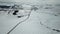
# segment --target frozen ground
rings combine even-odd
[[[47,14],[46,13],[38,13],[34,11],[31,12],[31,15],[28,20],[22,23],[17,27],[10,34],[60,34],[59,32],[53,31],[41,25],[40,22],[43,22],[44,24],[48,24],[48,26],[55,26],[56,25],[57,26],[57,28],[60,28],[58,24],[60,24],[59,22],[58,23],[54,23],[56,21],[57,22],[58,19],[60,19],[60,17],[59,16],[56,17],[56,16],[53,15]],[[7,15],[6,14],[0,14],[0,20],[1,22],[0,22],[0,34],[6,34],[12,28],[13,28],[14,25],[16,25],[18,22],[22,20],[22,18],[21,19],[19,19],[13,16]],[[50,19],[50,21],[52,20],[53,21],[53,23],[52,22],[49,22],[49,20],[48,19]],[[47,23],[44,23],[46,20],[48,20],[48,22]],[[26,17],[23,17],[24,20]],[[53,21],[54,19],[55,21]],[[51,27],[54,28],[54,27]],[[58,18],[57,17],[58,17]],[[52,19],[51,19],[52,18]],[[57,19],[57,20],[56,20]],[[54,24],[54,25],[53,24]],[[56,25],[57,24],[57,25]],[[57,25],[58,25],[58,26]]]
[[[36,11],[32,11],[30,16],[29,19],[19,25],[18,25],[18,27],[15,28],[10,34],[60,34],[60,32],[57,32],[50,29],[49,28],[46,28],[48,26],[51,27],[51,28],[60,29],[59,25],[60,26],[60,6],[58,7],[53,6],[53,7],[46,8],[47,6],[44,5],[41,5],[40,9]],[[0,34],[7,34],[8,31],[11,30],[19,22],[27,18],[27,17],[17,18],[16,16],[13,16],[13,15],[9,15],[8,14],[2,11],[2,12],[0,12]],[[51,2],[49,2],[49,3],[52,3],[52,4],[55,3],[57,1],[53,2],[54,0],[53,1],[51,0]],[[27,1],[27,3],[32,1],[32,0],[31,1],[27,1],[27,0],[24,1],[22,0],[21,1],[23,1],[23,2]],[[35,1],[39,2],[36,0],[33,1],[33,3],[36,3]],[[42,22],[44,25],[41,25],[41,23],[40,22]],[[42,4],[45,4],[43,0]],[[50,9],[53,9],[53,10],[50,10]],[[6,0],[3,1],[6,1]],[[7,0],[10,1],[10,0]],[[48,3],[48,2],[45,2]],[[19,0],[17,2],[18,2]],[[55,8],[57,8],[55,9]],[[1,0],[2,1],[2,0]],[[46,0],[47,1],[47,0]],[[58,2],[59,3],[59,2]],[[56,5],[57,6],[57,5]],[[44,6],[44,7],[43,7]],[[45,25],[45,26],[44,26]]]

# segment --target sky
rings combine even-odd
[[[0,1],[7,2],[24,2],[35,3],[59,3],[60,0],[0,0]]]

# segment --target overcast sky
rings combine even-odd
[[[27,3],[25,2],[34,3],[60,3],[59,1],[60,1],[60,0],[1,0],[0,1],[7,2],[23,2]]]

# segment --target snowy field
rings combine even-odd
[[[54,27],[60,28],[58,24],[60,24],[59,22],[58,23],[55,23],[55,21],[57,22],[56,19],[58,20],[60,19],[59,15],[58,17],[54,16],[54,15],[46,14],[46,13],[40,13],[40,14],[34,11],[31,12],[31,14],[28,20],[20,24],[20,25],[18,25],[18,27],[15,28],[10,34],[17,34],[18,33],[18,34],[60,34],[59,32],[53,31],[41,25],[40,22],[42,22],[47,25],[48,24],[49,27],[51,27],[52,26],[53,29]],[[6,34],[10,29],[12,29],[17,23],[20,22],[22,19],[25,19],[26,17],[18,18],[16,16],[11,16],[3,13],[3,14],[0,14],[0,34]],[[45,21],[48,20],[47,23],[44,23]],[[50,23],[48,19],[50,19],[51,22]],[[55,21],[54,20],[55,20]],[[53,23],[52,23],[53,22]],[[56,26],[55,25],[56,25]],[[54,26],[54,27],[53,26]]]
[[[8,34],[60,34],[60,8],[59,3],[58,5],[56,4],[48,4],[44,5],[44,2],[42,5],[41,3],[36,11],[32,10],[34,11],[31,11],[31,13],[28,19],[20,24],[10,33]],[[21,18],[17,18],[17,16],[13,15],[11,14],[13,13],[7,14],[9,12],[0,11],[0,34],[7,34],[7,32],[8,32],[18,23],[26,19],[28,16],[25,16]],[[55,31],[51,29],[55,29],[59,30],[59,32],[58,32],[55,30]],[[25,10],[28,11],[30,10]],[[18,1],[19,1],[20,0],[18,0]],[[21,0],[21,1],[22,1],[23,0]],[[31,1],[32,1],[33,0],[31,0]],[[53,0],[51,0],[51,1],[52,1]],[[28,2],[29,2],[29,1],[28,0]],[[25,8],[26,8],[26,7],[25,6]],[[21,12],[20,11],[20,13],[21,13]],[[19,13],[19,15],[20,15],[20,14]],[[24,15],[25,15],[25,14],[24,13]]]

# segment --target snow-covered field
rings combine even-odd
[[[59,32],[53,31],[49,29],[44,26],[41,25],[40,22],[43,22],[45,25],[46,25],[48,26],[51,27],[51,26],[55,26],[51,28],[54,28],[56,26],[57,28],[60,28],[58,24],[60,24],[59,22],[58,23],[55,23],[55,21],[57,22],[57,20],[59,20],[60,19],[60,17],[57,16],[51,15],[50,14],[46,14],[46,13],[38,13],[34,11],[31,12],[31,15],[28,20],[20,24],[19,26],[15,28],[10,34],[60,34]],[[8,15],[3,13],[3,14],[0,14],[0,34],[6,34],[11,28],[13,28],[18,22],[21,21],[22,19],[25,19],[26,17],[24,17],[20,19],[15,16]],[[44,23],[47,20],[47,23]],[[49,18],[51,22],[49,22]],[[56,19],[58,19],[56,20]],[[54,21],[55,20],[55,21]],[[47,24],[48,24],[48,25]],[[57,25],[56,25],[57,24]]]
[[[37,11],[35,11],[34,10],[31,12],[29,19],[26,20],[26,21],[21,23],[21,24],[16,27],[10,34],[60,34],[60,32],[54,31],[52,29],[57,29],[60,30],[60,27],[59,26],[60,26],[60,6],[59,7],[56,5],[55,4],[52,4],[52,5],[43,5],[44,3],[42,5],[39,6],[39,9]],[[7,14],[7,12],[4,12],[2,11],[0,12],[0,34],[7,34],[8,31],[10,31],[18,23],[24,20],[25,19],[29,16],[25,16],[26,17],[18,18],[15,15],[12,15],[12,14]],[[29,11],[28,9],[27,11]],[[43,23],[41,24],[41,23]],[[19,0],[18,0],[19,1]],[[22,0],[21,1],[22,1]],[[32,1],[32,0],[31,0]],[[52,1],[52,0],[51,1]],[[29,1],[28,1],[29,2]],[[38,1],[37,1],[38,2]],[[36,2],[35,2],[36,3]],[[51,2],[50,3],[51,3]],[[52,2],[53,3],[53,2]],[[42,25],[43,24],[43,25]],[[50,28],[49,28],[50,27]]]

